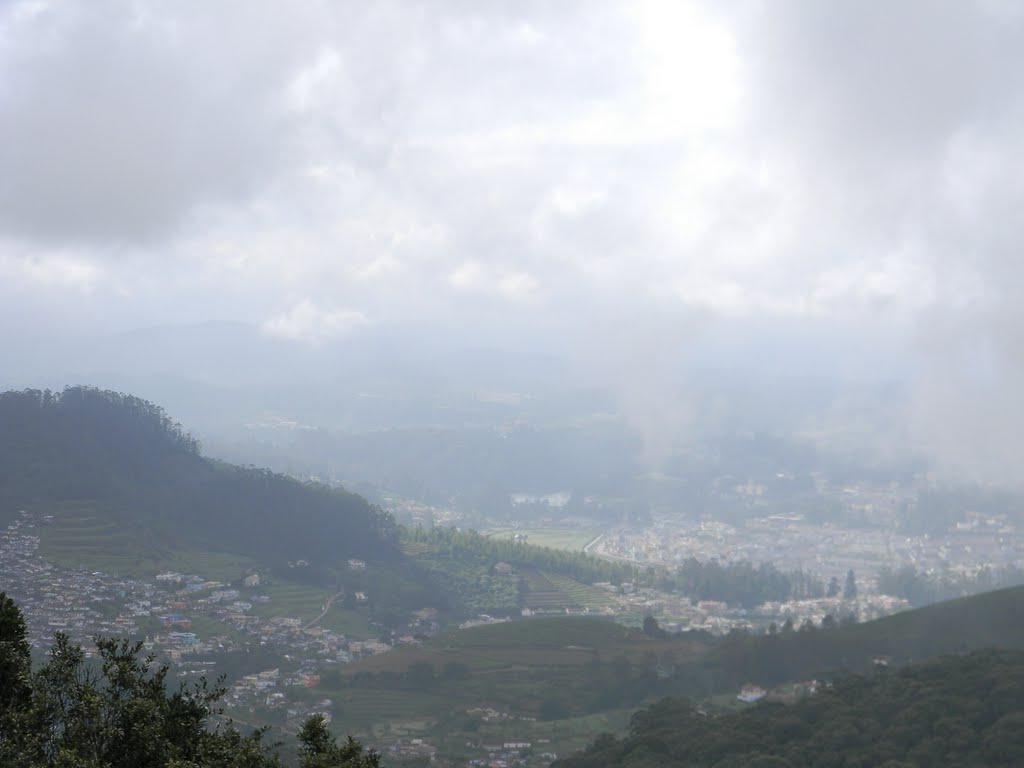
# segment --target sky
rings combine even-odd
[[[1017,395],[1024,383],[1024,319],[1018,298],[1024,267],[1024,5],[1010,1],[895,0],[884,4],[803,0],[717,2],[479,1],[329,2],[56,2],[17,0],[0,5],[0,307],[0,345],[29,329],[38,339],[214,321],[248,322],[268,337],[311,348],[381,330],[530,343],[558,337],[583,355],[661,375],[665,351],[771,328],[781,337],[817,334],[816,351],[833,345],[827,364],[849,375],[859,366],[907,359],[921,388],[913,418],[946,453],[969,452],[975,465],[1018,458],[1024,417]],[[845,363],[842,349],[864,350]]]

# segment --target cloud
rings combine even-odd
[[[635,380],[616,384],[635,402],[675,400],[671,355],[697,335],[690,324],[794,322],[828,335],[837,324],[881,345],[917,324],[917,344],[905,350],[919,371],[921,414],[911,415],[919,442],[932,446],[980,445],[968,424],[985,425],[1007,455],[1018,456],[1024,421],[1009,415],[1020,351],[1024,183],[1024,14],[1016,3],[901,0],[884,4],[752,0],[730,5],[706,2],[310,2],[283,14],[275,3],[101,2],[88,4],[13,2],[0,9],[0,237],[5,245],[0,303],[75,329],[85,316],[118,328],[216,318],[251,321],[286,339],[317,340],[372,325],[559,344],[588,364],[590,335],[610,317],[638,327],[616,355],[665,394],[651,398]],[[960,349],[989,349],[984,382],[964,373],[976,366]],[[941,393],[929,381],[949,367],[959,372]],[[628,351],[642,337],[646,366]],[[63,311],[54,313],[53,292],[67,292]],[[981,402],[1002,404],[994,413],[970,410]],[[958,402],[963,420],[941,419]]]
[[[268,319],[263,325],[263,330],[268,334],[296,341],[315,343],[346,335],[366,325],[369,321],[361,312],[335,308],[320,308],[308,300],[302,300],[289,309]]]
[[[103,0],[87,7],[45,3],[26,13],[26,4],[10,3],[0,19],[0,57],[4,72],[0,86],[0,114],[4,127],[4,140],[0,145],[0,224],[7,233],[32,240],[113,245],[153,240],[179,228],[199,206],[240,201],[275,173],[282,154],[286,116],[279,107],[293,49],[271,45],[271,31],[283,24],[269,9],[245,8],[245,23],[240,23],[243,6],[221,6],[216,12],[202,4],[181,3],[172,8]]]

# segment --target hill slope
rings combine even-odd
[[[1024,655],[1019,651],[980,651],[965,657],[946,657],[899,670],[846,678],[794,705],[762,704],[735,714],[719,715],[705,712],[682,700],[666,700],[634,715],[629,736],[622,740],[602,737],[583,753],[554,763],[562,768],[635,768],[655,766],[686,768],[694,766],[786,768],[792,766],[883,766],[891,768],[918,766],[1020,766],[1024,761]]]
[[[255,469],[235,466],[207,459],[200,454],[198,443],[154,405],[134,397],[78,386],[59,393],[29,391],[0,393],[0,521],[11,518],[20,508],[29,508],[75,526],[83,516],[104,530],[107,541],[117,541],[114,531],[135,546],[209,549],[246,555],[269,561],[304,559],[321,564],[337,563],[352,555],[370,560],[395,561],[401,559],[394,521],[360,496]]]
[[[777,635],[727,639],[718,647],[716,665],[722,672],[721,685],[734,686],[749,682],[767,685],[825,675],[837,669],[860,670],[870,668],[877,657],[884,657],[895,665],[949,653],[960,653],[987,647],[1024,649],[1024,587],[1014,587],[936,604],[868,622],[825,630],[803,631]]]

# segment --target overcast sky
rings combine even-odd
[[[1024,381],[1021,244],[1024,240],[1024,5],[1012,0],[889,2],[479,2],[73,2],[39,1],[0,5],[0,323],[72,332],[222,320],[241,320],[302,345],[383,328],[440,328],[522,334],[596,326],[601,335],[630,324],[675,342],[718,322],[814,324],[880,343],[906,338],[922,361],[952,381],[930,393],[937,403],[953,402],[979,378],[1009,383],[995,410],[1014,409]]]

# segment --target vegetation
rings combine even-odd
[[[272,768],[283,768],[276,746],[265,741],[266,728],[243,734],[229,721],[222,720],[216,703],[226,691],[217,685],[210,687],[205,680],[169,693],[167,689],[168,666],[155,666],[153,657],[140,658],[141,643],[105,638],[98,639],[99,664],[89,664],[83,651],[58,633],[48,661],[35,671],[30,668],[30,649],[26,639],[24,621],[15,603],[0,592],[0,764],[10,768]],[[327,729],[322,717],[307,719],[299,735],[299,768],[379,768],[379,756],[350,738],[340,746]]]
[[[676,573],[660,575],[655,581],[657,587],[670,591],[676,591],[699,600],[714,600],[751,608],[768,601],[781,601],[822,597],[825,593],[825,587],[821,581],[805,571],[799,570],[786,574],[767,562],[757,566],[745,561],[724,564],[716,561],[701,562],[689,557],[679,568]]]
[[[559,768],[711,767],[800,768],[814,766],[883,766],[889,768],[964,766],[1019,766],[1024,760],[1024,652],[988,650],[961,657],[946,657],[892,672],[883,669],[869,676],[848,676],[793,705],[767,702],[737,713],[715,714],[684,700],[667,699],[634,715],[627,738],[599,737],[584,753],[554,763]]]
[[[836,669],[867,670],[879,658],[898,664],[949,653],[963,652],[989,647],[1024,648],[1024,586],[947,602],[860,624],[830,622],[831,628],[808,627],[761,636],[733,636],[724,639],[717,647],[715,668],[718,688],[735,688],[747,682],[769,685],[827,675]]]
[[[580,551],[597,536],[598,530],[576,527],[561,527],[527,528],[517,527],[483,531],[486,536],[497,539],[513,539],[517,537],[528,542],[533,545],[573,551]]]
[[[459,530],[451,528],[435,528],[428,530],[418,528],[405,530],[404,537],[410,544],[420,545],[419,551],[442,555],[463,562],[481,562],[490,565],[501,561],[516,566],[527,566],[568,575],[586,583],[605,581],[616,583],[633,580],[637,573],[634,567],[626,564],[604,560],[579,552],[535,546],[521,541],[485,536],[471,530]]]
[[[199,445],[157,407],[138,398],[76,386],[55,394],[46,390],[0,393],[0,521],[26,507],[46,521],[39,529],[41,554],[55,563],[132,577],[150,577],[169,568],[231,583],[257,568],[270,578],[267,586],[273,602],[255,607],[255,612],[315,619],[329,597],[343,591],[352,602],[356,591],[370,592],[372,600],[358,610],[337,600],[322,622],[369,637],[368,618],[391,627],[406,610],[447,602],[446,591],[412,564],[399,548],[398,529],[392,518],[357,495],[263,471],[209,460],[199,455]],[[348,557],[367,562],[366,570],[356,573],[347,566]]]
[[[131,396],[76,386],[59,393],[35,390],[0,393],[0,514],[9,515],[24,507],[55,515],[88,513],[78,535],[86,547],[97,546],[96,533],[106,524],[141,552],[153,553],[155,563],[166,550],[207,549],[211,540],[227,551],[275,563],[302,559],[329,566],[351,556],[392,562],[401,558],[397,543],[397,527],[390,517],[355,494],[302,482],[266,471],[229,465],[201,457],[198,443],[156,406]]]
[[[911,564],[896,569],[885,567],[879,572],[878,587],[881,592],[905,598],[914,606],[923,606],[942,601],[1012,586],[1024,584],[1024,571],[1013,565],[1002,568],[986,568],[971,576],[955,573],[923,573]]]
[[[646,620],[641,631],[593,618],[567,617],[499,623],[438,635],[416,646],[408,646],[345,666],[338,677],[309,691],[310,701],[328,695],[342,710],[347,723],[362,730],[405,727],[443,743],[446,754],[456,754],[458,746],[504,727],[511,740],[529,740],[557,722],[596,725],[601,718],[672,695],[706,703],[739,705],[735,697],[744,684],[753,683],[769,688],[796,681],[828,680],[848,672],[870,672],[878,660],[895,665],[951,653],[964,653],[988,647],[1024,649],[1024,592],[1023,588],[972,597],[860,624],[832,620],[772,634],[717,637],[701,632],[665,633],[653,618]],[[507,718],[483,722],[468,712],[485,705],[507,714]],[[578,740],[562,740],[556,727],[552,749],[561,753],[580,746]]]
[[[475,612],[508,611],[517,606],[514,594],[506,583],[489,579],[494,564],[504,562],[524,570],[523,593],[559,592],[558,588],[542,583],[547,579],[567,576],[582,584],[632,582],[686,595],[699,600],[716,600],[750,608],[767,601],[780,601],[824,596],[826,586],[818,579],[804,571],[785,573],[766,563],[755,566],[749,562],[723,563],[688,559],[674,573],[664,569],[640,569],[630,564],[598,558],[582,552],[536,546],[520,540],[479,535],[476,531],[445,528],[403,530],[403,545],[423,567],[440,577],[455,594],[485,595],[483,603],[474,603]],[[535,594],[528,607],[548,608]],[[553,607],[564,608],[567,604],[560,595]],[[594,600],[578,600],[573,604],[584,605]],[[518,606],[527,605],[526,601],[519,599]]]

